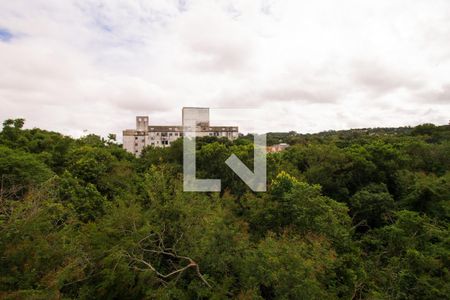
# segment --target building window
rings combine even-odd
[[[135,140],[138,140],[138,137],[136,135]]]
[[[156,135],[159,136],[159,132],[157,132]]]
[[[169,133],[169,136],[172,136],[172,133]]]

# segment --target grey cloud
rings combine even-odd
[[[401,88],[416,90],[423,86],[423,82],[418,79],[416,74],[399,71],[392,67],[385,66],[376,61],[361,61],[353,63],[352,69],[353,67],[353,80],[375,97],[387,94]]]
[[[236,72],[248,67],[255,50],[255,37],[253,32],[244,24],[234,19],[229,13],[210,5],[198,9],[195,14],[192,12],[187,12],[181,16],[173,25],[170,29],[174,31],[177,38],[177,43],[173,46],[178,46],[187,55],[183,56],[185,65],[189,65],[193,67],[192,71],[202,72],[206,71],[220,73],[230,71]]]
[[[249,49],[244,45],[228,43],[225,41],[206,41],[200,41],[191,45],[190,46],[193,51],[193,65],[201,70],[206,70],[218,72],[222,72],[231,70],[235,70],[243,68],[247,65],[247,61],[249,56]]]
[[[262,92],[261,98],[267,101],[291,101],[307,103],[333,103],[337,101],[340,95],[338,91],[328,90],[323,86],[317,87],[306,86],[302,86],[299,84],[298,86],[284,87],[270,88]]]
[[[278,130],[296,129],[302,131],[377,125],[406,124],[431,120],[448,122],[450,87],[448,83],[449,62],[442,59],[444,53],[449,53],[450,45],[445,37],[450,28],[448,16],[450,2],[428,5],[421,1],[410,1],[406,10],[403,5],[385,6],[390,0],[383,0],[375,7],[360,3],[335,3],[331,0],[312,2],[297,1],[267,2],[210,0],[186,2],[178,1],[75,0],[71,1],[45,0],[23,1],[5,1],[0,12],[1,27],[15,35],[8,41],[0,40],[0,100],[4,109],[0,111],[0,118],[24,115],[32,125],[79,135],[81,129],[102,134],[113,132],[119,133],[125,127],[133,126],[134,115],[148,113],[156,123],[178,120],[181,106],[242,107],[268,109],[271,117],[267,124]],[[442,33],[429,44],[430,37],[424,33],[437,30]],[[404,38],[400,41],[392,28],[397,28]],[[428,11],[418,23],[417,16],[424,9]],[[431,107],[435,110],[424,116],[422,112]],[[272,117],[273,110],[279,110],[279,117]],[[347,112],[336,116],[338,110]],[[320,9],[325,5],[331,9]]]
[[[450,105],[450,83],[449,83],[442,85],[438,90],[434,90],[422,92],[421,91],[418,95],[418,99],[419,101],[423,101],[425,103],[430,103],[441,104]]]
[[[268,102],[278,102],[286,105],[323,104],[330,104],[337,103],[344,97],[347,90],[341,79],[332,78],[314,79],[310,75],[300,71],[293,70],[277,76],[274,74],[268,79],[243,81],[239,86],[229,90],[222,91],[218,98],[221,104],[227,106],[254,106],[258,107]]]
[[[111,94],[108,100],[112,103],[117,105],[118,108],[136,113],[148,111],[153,111],[160,112],[169,110],[171,107],[169,100],[171,96],[156,85],[134,78],[120,78],[113,83],[114,87],[111,85]]]

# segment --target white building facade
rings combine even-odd
[[[148,146],[159,147],[166,147],[170,146],[172,142],[183,136],[185,132],[195,131],[195,135],[201,137],[208,136],[225,137],[231,140],[236,139],[239,135],[237,126],[210,126],[209,117],[209,108],[184,107],[182,111],[183,117],[183,125],[166,126],[150,125],[148,116],[136,116],[136,129],[128,129],[123,131],[123,148],[134,155],[139,156],[144,148]]]

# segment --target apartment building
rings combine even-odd
[[[128,129],[123,131],[123,148],[134,155],[139,156],[144,148],[148,146],[159,147],[169,147],[171,143],[180,138],[186,133],[195,131],[195,135],[200,137],[207,136],[225,137],[231,140],[238,138],[238,126],[211,126],[209,118],[209,108],[187,107],[182,108],[182,125],[153,125],[149,124],[149,116],[136,116],[136,129]]]

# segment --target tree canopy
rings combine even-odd
[[[450,176],[450,127],[425,124],[412,128],[385,128],[330,131],[316,134],[268,133],[268,144],[284,142],[291,146],[282,152],[267,154],[268,191],[263,193],[252,192],[224,163],[233,152],[252,170],[253,148],[251,135],[232,141],[212,137],[198,138],[196,153],[198,178],[221,178],[223,191],[215,193],[182,192],[182,139],[167,148],[147,147],[139,158],[125,152],[112,133],[105,139],[91,134],[77,139],[39,129],[24,129],[25,119],[4,120],[0,138],[0,299],[11,299],[448,299],[450,292],[449,260]]]

